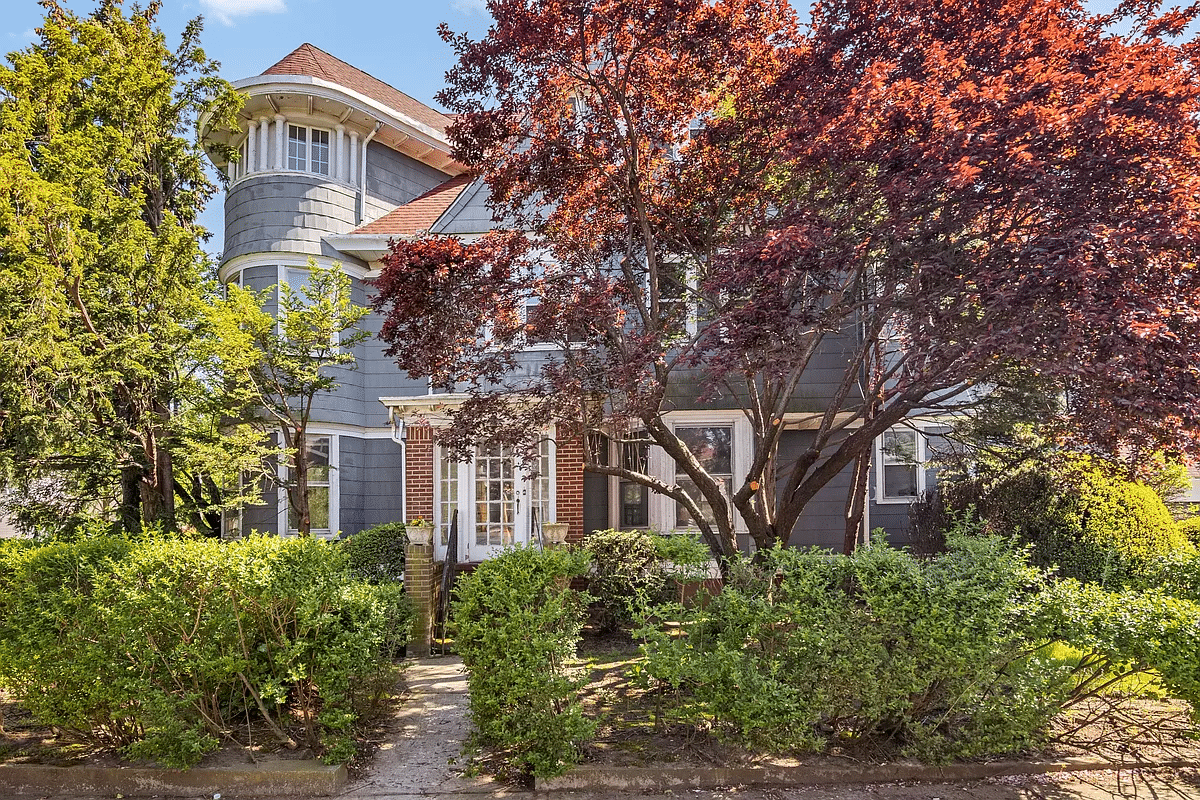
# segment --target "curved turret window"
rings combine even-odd
[[[324,175],[329,175],[330,157],[330,131],[321,129],[288,124],[287,165],[288,170],[307,171]]]

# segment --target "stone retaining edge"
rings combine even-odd
[[[805,786],[907,782],[946,782],[971,781],[1003,776],[1046,774],[1092,770],[1194,767],[1200,765],[1193,760],[1135,761],[1120,762],[1096,757],[1074,757],[1055,761],[1004,761],[936,766],[912,764],[846,764],[720,768],[716,767],[577,767],[564,775],[552,778],[535,778],[534,791],[593,790],[658,790],[678,788],[710,789],[740,785],[775,786]]]
[[[348,782],[345,766],[329,766],[317,761],[286,761],[263,765],[229,768],[196,768],[186,771],[154,768],[77,766],[61,767],[27,764],[0,765],[0,796],[27,794],[123,795],[129,797],[210,795],[219,793],[241,797],[275,797],[279,796],[322,797],[339,793]]]

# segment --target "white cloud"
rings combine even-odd
[[[33,28],[17,33],[10,32],[7,36],[11,39],[17,39],[27,41],[32,41],[37,38],[37,33]]]
[[[487,8],[486,0],[453,0],[452,7],[457,11],[468,14],[473,13],[477,13],[486,15],[488,13]]]
[[[284,0],[201,0],[201,3],[209,13],[225,25],[233,25],[233,18],[258,13],[281,13],[287,10]]]

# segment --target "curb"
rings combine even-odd
[[[232,768],[197,768],[184,771],[169,769],[77,766],[61,767],[38,765],[0,765],[0,795],[38,794],[121,795],[128,797],[212,795],[218,793],[248,797],[322,797],[338,794],[348,782],[345,766],[330,766],[317,761],[287,761],[265,766],[252,766]]]
[[[811,786],[908,782],[940,783],[973,781],[1002,776],[1050,774],[1093,770],[1198,767],[1198,762],[1192,760],[1120,761],[1091,757],[1078,757],[1052,761],[1003,761],[935,766],[915,764],[853,764],[719,768],[645,767],[578,767],[560,777],[535,779],[534,791],[599,790],[661,790],[678,788],[709,789],[741,785],[772,786]]]

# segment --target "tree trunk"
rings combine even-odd
[[[141,514],[141,494],[140,490],[142,471],[136,464],[121,468],[121,504],[119,510],[119,518],[122,529],[129,534],[135,534],[140,530]]]
[[[150,468],[142,475],[140,490],[142,505],[142,522],[147,525],[160,525],[165,531],[174,531],[178,529],[175,513],[175,483],[173,475],[173,464],[170,452],[163,442],[163,431],[158,425],[148,435],[147,459]]]
[[[306,434],[305,430],[294,430],[292,444],[294,451],[291,457],[292,464],[291,477],[287,493],[297,520],[297,529],[300,535],[308,536],[311,528],[308,486],[308,474]]]
[[[871,459],[869,453],[862,453],[855,459],[851,485],[848,491],[845,509],[845,523],[843,552],[847,555],[851,555],[862,539],[862,526],[866,502],[866,492],[870,471]]]

